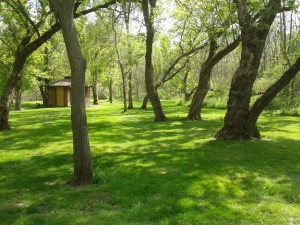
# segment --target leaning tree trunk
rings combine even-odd
[[[147,110],[147,107],[149,99],[148,95],[147,93],[143,99],[142,104],[140,108],[142,110]],[[157,92],[158,88],[165,82],[160,82],[156,84],[155,87],[155,92]]]
[[[224,127],[218,131],[215,136],[216,138],[227,139],[248,140],[252,138],[260,138],[259,132],[255,125],[253,129],[249,129],[249,118],[251,117],[250,106],[253,84],[258,74],[259,66],[268,33],[277,13],[279,12],[281,0],[270,0],[265,9],[261,11],[255,16],[259,18],[254,19],[248,10],[247,1],[236,1],[238,14],[238,18],[241,29],[242,44],[241,55],[239,66],[232,79],[227,106],[227,111],[224,120]]]
[[[210,41],[210,46],[208,58],[206,60],[203,64],[201,69],[200,72],[199,80],[197,89],[193,97],[189,111],[187,118],[187,119],[192,120],[201,120],[201,111],[204,100],[207,94],[209,89],[209,85],[211,74],[213,67],[214,66],[209,63],[211,61],[214,56],[217,49],[217,44],[215,40]]]
[[[142,110],[147,110],[147,106],[149,98],[148,99],[148,95],[147,95],[143,98],[142,105],[140,108]]]
[[[142,5],[143,13],[147,31],[146,44],[145,66],[145,76],[146,88],[147,94],[152,105],[155,117],[154,121],[164,121],[167,119],[163,111],[159,97],[154,85],[153,75],[152,54],[153,49],[154,33],[153,18],[154,20],[154,13],[153,11],[156,6],[156,0],[150,2],[151,8],[149,11],[149,7],[148,0],[143,0]]]
[[[240,43],[241,39],[239,38],[233,41],[233,42],[217,53],[216,52],[217,48],[217,44],[215,40],[210,41],[210,47],[209,54],[206,60],[201,67],[199,79],[197,88],[192,100],[191,104],[187,118],[189,120],[201,120],[201,113],[203,105],[203,103],[208,92],[209,91],[211,75],[213,69],[215,65],[219,62],[227,55],[235,49],[237,48],[237,47]]]
[[[73,179],[71,182],[72,185],[81,185],[90,182],[92,178],[92,162],[89,142],[87,120],[85,106],[85,80],[86,62],[83,57],[78,39],[73,16],[75,0],[64,0],[63,2],[59,0],[50,0],[56,13],[56,15],[59,19],[66,47],[71,68],[71,81],[72,85],[71,98],[71,114],[73,137],[74,168],[74,174]]]
[[[12,71],[9,78],[4,87],[0,100],[0,131],[6,130],[10,129],[9,120],[9,107],[13,98],[13,93],[16,87],[22,78],[22,74],[21,71],[23,71],[27,58],[44,43],[50,39],[60,28],[56,22],[53,26],[37,39],[30,43],[32,35],[28,35],[27,37],[23,38],[18,47],[14,56],[14,61]]]
[[[201,114],[203,103],[206,96],[208,92],[209,88],[210,84],[209,86],[210,81],[211,73],[212,68],[203,68],[200,73],[200,77],[199,82],[200,80],[202,81],[198,83],[198,86],[196,91],[194,95],[192,100],[187,118],[189,120],[200,120],[202,119]]]
[[[293,65],[287,70],[286,70],[280,78],[264,92],[262,96],[255,101],[250,111],[249,116],[247,122],[248,133],[252,134],[254,136],[255,133],[258,132],[256,124],[259,117],[262,112],[274,98],[276,95],[286,87],[293,81],[300,70],[300,56]],[[259,135],[259,133],[256,134]]]
[[[28,56],[27,52],[21,50],[16,53],[15,61],[14,62],[13,69],[8,81],[7,81],[0,99],[0,131],[8,130],[10,129],[9,120],[9,115],[10,105],[12,101],[15,87],[17,87],[20,82],[22,77],[22,73],[20,72],[24,69],[25,62]]]

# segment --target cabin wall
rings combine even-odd
[[[71,88],[69,87],[47,87],[49,92],[48,103],[50,106],[57,107],[70,107],[71,105]],[[89,87],[85,87],[85,104],[88,105],[90,104],[90,94]]]
[[[65,88],[63,87],[56,87],[56,104],[58,107],[62,107],[65,106]]]
[[[49,87],[48,90],[49,95],[48,96],[48,104],[51,106],[57,106],[56,101],[56,88],[54,87]]]

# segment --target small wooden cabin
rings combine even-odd
[[[48,105],[55,107],[69,107],[71,104],[71,77],[66,77],[63,79],[55,82],[49,83],[51,84],[46,85],[46,91],[48,94]],[[89,105],[90,101],[89,87],[85,85],[85,101],[86,105]]]

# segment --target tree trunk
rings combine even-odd
[[[294,64],[287,70],[286,70],[280,78],[264,92],[262,96],[255,101],[249,113],[247,124],[248,133],[252,134],[253,137],[260,138],[255,136],[255,133],[257,129],[256,124],[259,117],[262,112],[274,98],[275,96],[287,86],[288,86],[291,81],[293,81],[300,70],[300,57],[298,57],[298,58]]]
[[[249,115],[249,106],[252,93],[252,89],[259,67],[260,57],[264,47],[257,46],[251,49],[251,45],[243,43],[241,59],[240,64],[238,68],[233,77],[230,89],[229,95],[229,99],[227,105],[227,111],[224,120],[224,126],[216,135],[217,138],[230,139],[250,139],[253,134],[249,134],[247,127],[247,119]]]
[[[74,174],[73,179],[71,182],[72,185],[81,185],[90,182],[92,178],[92,162],[89,142],[87,121],[85,107],[85,80],[86,62],[82,54],[78,39],[73,16],[75,0],[67,0],[63,1],[57,0],[49,0],[52,2],[56,15],[59,19],[66,47],[71,68],[71,80],[72,84],[71,99],[71,114],[73,137],[74,168]]]
[[[211,71],[206,74],[201,74],[200,75],[202,82],[199,82],[198,85],[197,89],[193,97],[192,101],[187,118],[189,120],[200,120],[202,119],[201,114],[201,112],[204,100],[208,92],[209,88],[209,82],[211,74]]]
[[[125,2],[123,5],[123,10],[125,18],[126,34],[126,35],[127,55],[129,63],[132,63],[132,53],[131,49],[132,47],[130,39],[129,41],[130,35],[130,16],[132,8],[131,7],[132,3],[131,0],[129,0],[128,5],[127,7]],[[132,74],[132,68],[130,64],[127,72],[128,74],[128,108],[126,109],[133,109],[133,100],[132,93],[133,95]]]
[[[147,94],[143,99],[142,106],[139,108],[142,110],[147,110],[147,104],[149,99]]]
[[[211,74],[214,67],[214,66],[228,54],[234,50],[239,44],[241,39],[239,38],[217,53],[216,52],[217,48],[217,44],[215,40],[210,41],[210,48],[208,57],[205,62],[204,62],[200,71],[200,74],[197,88],[192,100],[191,104],[187,118],[189,120],[201,120],[201,112],[204,100],[208,92],[210,85]]]
[[[22,95],[22,80],[20,80],[16,88],[15,95],[16,101],[15,105],[15,109],[16,111],[20,111],[21,109],[21,103],[22,99],[21,101]]]
[[[183,79],[182,84],[183,84],[182,88],[182,92],[184,95],[184,100],[185,102],[189,101],[190,96],[188,92],[187,91],[187,82],[190,71],[190,64],[188,63],[186,67],[186,71],[184,76]]]
[[[258,24],[254,24],[252,16],[248,11],[247,1],[237,2],[237,7],[239,23],[241,28],[242,43],[241,58],[238,68],[233,76],[229,93],[229,98],[227,104],[227,111],[224,120],[224,127],[218,131],[215,136],[216,138],[227,139],[248,140],[252,138],[260,138],[260,136],[256,125],[249,125],[250,111],[250,100],[251,98],[253,85],[258,73],[259,66],[266,40],[268,34],[271,26],[280,7],[280,0],[273,0],[275,1],[270,1],[266,7],[267,11],[262,10],[259,15],[260,16]]]
[[[99,104],[98,100],[97,85],[93,85],[92,87],[93,101],[93,105],[98,105]]]
[[[21,50],[16,53],[15,60],[13,65],[13,69],[8,81],[6,83],[2,94],[0,100],[0,131],[8,130],[10,129],[9,120],[9,115],[10,105],[12,101],[15,87],[17,87],[20,82],[22,77],[22,73],[20,72],[24,69],[25,62],[28,56],[24,51]]]
[[[148,0],[143,0],[142,3],[142,9],[147,31],[146,44],[145,67],[145,76],[146,88],[147,94],[152,105],[153,110],[155,116],[154,121],[158,122],[159,121],[164,121],[167,119],[163,111],[159,97],[154,85],[153,75],[152,54],[153,49],[154,33],[154,28],[153,24],[154,18],[154,9],[156,6],[156,0],[152,1],[150,1],[150,11],[149,8]]]
[[[127,112],[127,104],[126,89],[126,78],[123,70],[122,75],[122,88],[123,104],[123,112]]]
[[[123,112],[127,112],[127,108],[126,85],[126,74],[125,72],[123,63],[122,63],[118,48],[117,43],[117,32],[115,28],[115,19],[114,12],[113,10],[112,17],[112,27],[115,35],[114,36],[114,46],[117,57],[118,63],[120,68],[122,80],[122,88],[123,106]]]
[[[132,94],[133,94],[132,77],[132,74],[130,71],[128,78],[128,109],[133,109],[133,98]]]
[[[48,89],[44,86],[50,83],[49,79],[44,79],[40,77],[39,77],[37,78],[39,82],[41,82],[41,84],[39,86],[40,93],[42,97],[43,103],[44,106],[48,105]],[[42,83],[43,79],[45,81],[45,85]]]
[[[201,111],[204,100],[208,92],[209,88],[209,84],[212,70],[214,65],[210,65],[209,63],[210,61],[214,56],[217,49],[217,45],[216,41],[212,40],[210,43],[210,46],[208,58],[206,60],[203,64],[201,69],[200,72],[199,80],[197,89],[193,97],[189,111],[187,118],[187,119],[192,120],[201,120]]]
[[[93,101],[93,105],[97,105],[99,104],[98,99],[98,77],[96,69],[95,71],[91,71],[92,77],[92,87]]]
[[[113,94],[112,83],[112,79],[110,79],[109,86],[109,101],[112,105],[113,98]]]

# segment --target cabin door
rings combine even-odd
[[[64,87],[57,87],[56,90],[57,106],[64,106]]]

